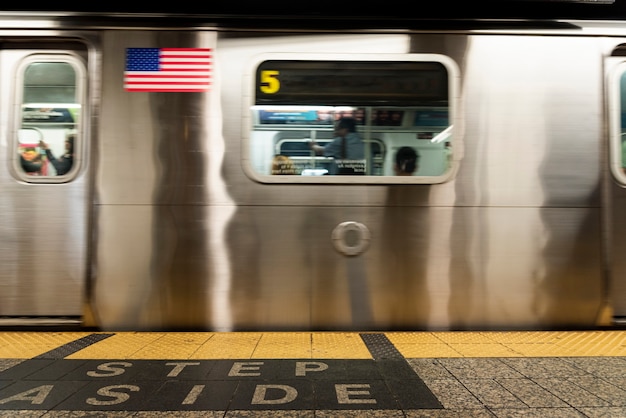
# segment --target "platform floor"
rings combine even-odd
[[[626,331],[618,330],[544,332],[249,332],[227,333],[199,332],[0,332],[0,416],[19,417],[150,417],[165,416],[188,417],[626,417]]]

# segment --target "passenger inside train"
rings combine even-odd
[[[420,158],[420,163],[411,174],[415,176],[432,177],[444,175],[451,168],[452,150],[446,109],[418,109],[388,110],[385,115],[380,109],[371,107],[300,107],[287,106],[283,107],[265,107],[252,109],[255,125],[251,133],[250,145],[253,168],[260,174],[282,174],[274,168],[276,156],[290,157],[293,172],[285,173],[306,176],[337,175],[397,176],[398,172],[394,168],[396,155],[394,151],[404,147],[412,148]],[[347,158],[342,160],[342,135],[345,131],[347,140]],[[336,128],[342,120],[351,126],[337,130],[332,124],[336,121]],[[359,114],[368,116],[359,118]]]
[[[43,164],[41,155],[35,148],[31,146],[23,147],[23,148],[20,154],[20,160],[21,166],[24,172],[28,175],[41,175]]]
[[[292,160],[288,157],[283,155],[276,155],[273,160],[272,165],[272,175],[292,175],[296,174],[296,170]]]
[[[330,174],[343,175],[365,175],[364,144],[356,129],[357,124],[355,119],[350,117],[342,117],[338,122],[335,129],[335,136],[332,141],[323,146],[318,145],[314,140],[309,141],[309,146],[316,155],[322,155],[333,158]]]
[[[74,147],[75,135],[69,134],[65,141],[65,152],[59,158],[55,157],[47,143],[40,141],[40,146],[45,152],[47,158],[55,169],[57,175],[64,175],[68,173],[71,169],[73,165],[74,155]]]
[[[66,175],[70,172],[74,164],[74,152],[76,135],[71,132],[66,134],[64,129],[52,128],[54,129],[36,128],[22,128],[19,135],[20,139],[19,149],[20,157],[20,166],[24,173],[30,176],[41,176],[50,177]],[[48,138],[44,141],[43,137]]]
[[[400,176],[411,176],[418,168],[419,155],[412,147],[404,146],[397,151],[395,159],[394,169],[395,175]]]

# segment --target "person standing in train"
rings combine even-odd
[[[74,152],[74,145],[75,135],[71,134],[67,136],[65,143],[65,153],[58,158],[54,156],[46,143],[42,141],[40,142],[40,146],[46,153],[47,158],[54,167],[58,175],[63,175],[68,173],[71,169],[73,164]]]
[[[312,141],[309,143],[309,147],[318,155],[322,155],[336,159],[330,174],[340,174],[345,175],[360,174],[364,174],[364,143],[356,131],[356,119],[343,116],[338,122],[335,129],[335,136],[332,141],[325,146],[321,146]],[[363,164],[363,170],[359,170],[354,167]]]
[[[416,171],[418,167],[419,155],[412,147],[404,146],[399,149],[396,154],[395,159],[394,168],[394,172],[396,176],[411,176]]]

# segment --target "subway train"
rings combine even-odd
[[[526,330],[616,327],[626,315],[626,154],[626,30],[625,19],[389,19],[289,16],[247,18],[225,14],[91,13],[7,11],[0,14],[0,326],[71,326],[113,330],[211,330],[215,331],[348,330]],[[342,152],[348,137],[359,153]],[[414,153],[402,160],[403,149]]]

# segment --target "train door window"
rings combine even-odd
[[[22,61],[17,70],[15,123],[16,129],[16,171],[21,178],[29,182],[65,182],[71,179],[79,169],[81,142],[81,117],[84,99],[85,85],[85,71],[81,61],[76,57],[69,55],[32,55]]]
[[[263,55],[252,68],[251,76],[253,93],[250,97],[248,135],[244,144],[244,166],[249,176],[261,182],[272,183],[312,182],[317,183],[439,183],[450,179],[455,171],[453,122],[456,114],[458,68],[452,60],[445,56],[430,54],[382,55],[333,55],[332,59],[314,54],[295,59],[289,55]]]
[[[626,185],[626,62],[619,62],[614,68],[611,74],[612,77],[609,83],[609,91],[611,123],[611,149],[610,156],[611,170],[615,178],[624,185]],[[624,52],[623,48],[618,50]],[[618,58],[619,61],[624,58]]]

